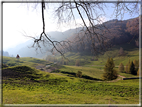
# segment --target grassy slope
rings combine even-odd
[[[40,63],[46,64],[49,63],[49,62],[32,58],[20,58],[20,62],[19,63],[15,57],[11,59],[5,56],[3,62],[6,64],[16,63],[11,67],[5,68],[5,70],[7,69],[13,72],[18,71],[16,72],[21,72],[22,70],[16,68],[17,65],[22,65],[22,67],[25,65],[32,66],[29,68],[33,69],[28,71],[29,78],[26,76],[22,78],[13,78],[9,77],[3,79],[3,103],[6,104],[110,104],[108,103],[115,104],[138,104],[139,102],[138,87],[139,89],[139,80],[122,80],[114,82],[110,82],[90,80],[81,78],[77,78],[73,76],[72,77],[66,74],[60,73],[49,73],[37,70],[33,68],[30,68],[34,67]],[[103,72],[103,67],[95,66],[89,66],[92,65],[102,65],[106,63],[107,58],[104,53],[104,55],[99,57],[99,61],[90,61],[91,56],[87,55],[83,55],[79,53],[73,53],[74,55],[69,54],[72,60],[78,59],[79,58],[85,66],[78,67],[74,66],[65,66],[60,69],[62,71],[72,72],[75,73],[79,70],[83,72],[82,73],[91,77],[100,79]],[[138,50],[130,50],[132,51],[126,50],[126,52],[128,52],[127,56],[129,55],[130,59],[138,59]],[[115,65],[119,65],[120,62],[123,62],[124,66],[128,61],[128,57],[115,57]],[[110,55],[114,55],[115,51],[117,52],[118,51],[117,47],[116,50],[108,52]],[[131,74],[127,74],[122,73],[119,75],[123,75],[123,74],[127,77],[131,77],[132,75]],[[22,68],[24,73],[25,70]],[[83,61],[87,60],[88,61],[84,62]],[[35,73],[30,73],[32,71]]]
[[[81,70],[82,70],[82,69],[86,71],[85,75],[86,74],[87,74],[95,76],[96,73],[99,76],[96,77],[100,78],[102,73],[103,73],[104,66],[108,58],[109,57],[113,57],[113,58],[115,65],[115,69],[118,70],[118,67],[120,63],[123,63],[124,67],[129,61],[129,58],[131,62],[132,61],[135,59],[138,60],[139,58],[139,49],[132,45],[133,44],[126,44],[128,43],[120,45],[119,46],[115,46],[108,51],[103,55],[99,55],[95,57],[96,59],[97,57],[98,61],[93,61],[89,60],[94,56],[91,56],[88,52],[80,53],[67,53],[66,56],[69,57],[70,61],[69,65],[70,65],[71,65],[67,67],[69,68],[65,70],[67,70],[73,68],[73,67],[71,67],[73,65],[74,66],[75,64],[75,62],[78,58],[80,61],[80,65],[83,67],[78,67],[76,70],[77,67],[75,67],[74,68],[75,70],[73,71],[77,72],[77,70]],[[125,56],[119,56],[119,50],[121,46],[126,54]],[[118,73],[121,75],[127,77],[135,77],[134,75],[122,73]],[[94,68],[94,72],[92,74],[90,73]],[[85,69],[86,66],[88,70],[86,70]],[[98,73],[99,71],[99,74]]]
[[[90,80],[79,78],[74,77],[70,78],[71,77],[63,75],[58,75],[45,72],[29,67],[25,66],[16,66],[12,67],[8,67],[4,69],[4,71],[9,70],[13,73],[8,75],[3,76],[3,103],[6,104],[109,104],[107,103],[116,104],[138,104],[138,100],[139,98],[138,94],[139,82],[138,80],[129,80],[113,82],[103,82]],[[19,76],[20,75],[21,75],[21,79],[14,76],[15,72],[17,72]],[[79,68],[71,68],[74,69],[81,69]],[[4,78],[4,77],[8,77],[9,78]],[[27,75],[23,75],[23,73],[25,74]]]
[[[3,56],[3,64],[5,64],[9,66],[23,65],[27,65],[33,67],[34,67],[39,64],[43,64],[44,65],[52,63],[51,62],[39,59],[35,58],[23,57],[19,59],[19,60],[13,57],[7,57]]]
[[[72,78],[72,79],[67,76],[62,76],[49,73],[37,70],[33,68],[25,66],[18,66],[14,67],[9,67],[3,70],[11,70],[9,71],[14,73],[5,76],[11,76],[8,78],[4,78],[3,81],[3,103],[6,104],[48,104],[46,103],[53,104],[93,104],[91,103],[100,104],[108,104],[109,102],[115,104],[127,104],[125,103],[134,104],[132,103],[137,104],[138,102],[138,84],[139,84],[138,80],[130,80],[114,82],[100,82],[89,80],[78,78]],[[17,78],[14,76],[15,72],[20,73],[17,75],[21,75],[21,78]],[[27,75],[23,75],[23,73],[25,74]]]
[[[59,83],[53,82],[51,83],[53,84],[45,83],[40,83],[35,82],[30,85],[29,84],[25,85],[11,84],[3,84],[3,100],[4,104],[110,104],[108,103],[115,104],[138,104],[138,98],[139,100],[138,92],[139,94],[138,87],[138,80],[121,81],[113,83],[106,82],[102,82],[88,81],[80,79],[76,79],[76,81],[66,78],[65,79],[63,79],[67,81],[63,81]],[[50,82],[54,78],[55,80],[55,77],[49,77],[50,79],[49,78]],[[57,76],[56,79],[59,78]]]
[[[82,67],[74,66],[66,66],[68,65],[65,66],[60,69],[62,71],[71,72],[78,73],[76,72],[81,71],[83,75],[86,75],[94,78],[101,79],[101,77],[103,73],[103,71],[99,69],[95,68],[86,67],[80,66]]]
[[[75,61],[78,59],[80,60],[81,66],[88,65],[105,65],[106,61],[107,61],[108,57],[113,57],[115,65],[117,66],[118,65],[121,63],[123,63],[125,66],[128,62],[130,58],[130,61],[133,61],[134,59],[138,60],[139,58],[139,49],[130,44],[126,44],[128,43],[122,45],[116,46],[115,46],[108,51],[104,53],[106,54],[102,55],[99,55],[95,57],[96,59],[97,57],[98,61],[93,61],[89,60],[94,56],[91,56],[91,54],[87,52],[77,53],[67,53],[66,55],[68,59],[69,57],[70,63],[69,61],[69,65],[75,65]],[[126,54],[126,56],[119,56],[119,53],[118,55],[120,48],[121,46]]]

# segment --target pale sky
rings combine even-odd
[[[3,3],[3,50],[7,50],[9,48],[15,47],[16,45],[24,42],[30,39],[22,35],[25,34],[29,36],[39,36],[42,31],[42,25],[41,8],[39,4],[38,7],[36,9],[30,8],[30,6],[26,4],[25,5],[20,3]],[[55,31],[62,31],[62,32],[71,28],[75,28],[74,25],[69,25],[71,26],[65,25],[58,27],[56,21],[57,23],[57,21],[53,19],[53,15],[51,13],[52,10],[47,9],[49,10],[47,11],[45,11],[45,30],[46,32]],[[107,19],[109,18],[104,17],[103,17],[100,19],[104,22],[110,19]],[[82,24],[82,23],[81,19],[77,19],[78,24]]]
[[[3,49],[7,49],[8,48],[16,45],[23,42],[27,41],[29,38],[24,37],[23,34],[26,34],[30,36],[40,35],[40,34],[42,31],[42,26],[41,13],[36,11],[37,10],[31,9],[28,10],[27,6],[24,6],[19,3],[4,3],[3,6]],[[55,27],[56,29],[55,23],[54,25],[48,17],[48,21],[46,20],[46,25],[49,25],[45,27],[47,31],[52,31],[56,30]],[[47,15],[45,13],[45,20],[46,18],[47,20]]]
[[[37,9],[29,8],[31,7],[26,4],[25,5],[20,3],[4,3],[3,6],[3,50],[5,50],[11,47],[13,47],[20,43],[24,42],[30,39],[28,37],[24,37],[23,34],[27,34],[29,36],[35,36],[40,35],[40,34],[42,31],[42,21],[40,5],[38,5]],[[69,26],[65,25],[62,27],[57,26],[56,22],[53,19],[52,15],[50,11],[49,12],[45,11],[45,27],[46,32],[55,31],[63,31],[67,30],[71,28],[76,28],[72,26],[74,25]],[[78,21],[76,22],[81,23],[81,20],[79,19],[76,20]]]

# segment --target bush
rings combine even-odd
[[[76,76],[81,78],[82,76],[82,72],[80,71],[79,70],[76,74]]]
[[[117,71],[113,69],[115,66],[113,60],[113,58],[108,58],[107,62],[104,68],[105,73],[103,75],[103,80],[111,80],[116,79],[118,74],[117,75]]]

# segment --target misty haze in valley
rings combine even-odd
[[[107,42],[111,42],[113,46],[114,45],[118,45],[126,43],[128,43],[130,40],[132,45],[136,46],[136,42],[138,42],[139,35],[138,33],[139,29],[137,26],[136,30],[132,31],[131,30],[131,26],[128,26],[132,24],[137,24],[138,21],[139,23],[139,19],[138,17],[136,18],[122,21],[118,20],[112,20],[105,22],[104,21],[104,25],[108,28],[111,33],[111,35],[107,34],[103,35],[110,38],[111,39]],[[16,57],[17,53],[18,55],[19,53],[20,57],[31,57],[40,58],[44,58],[49,55],[51,55],[50,49],[52,48],[52,47],[48,45],[44,47],[41,42],[41,50],[42,48],[41,52],[38,48],[38,50],[34,49],[36,48],[32,48],[33,42],[34,44],[34,39],[30,39],[24,43],[22,43],[13,48],[10,48],[6,50],[4,50],[3,55],[4,56]],[[82,33],[84,32],[80,30],[82,29],[81,27],[76,29],[71,29],[64,32],[54,31],[52,32],[48,32],[48,36],[49,35],[51,40],[55,40],[60,41],[68,39],[68,40],[72,40],[76,37],[78,33]],[[88,42],[87,47],[85,50],[81,49],[84,48],[80,46],[79,50],[78,50],[79,52],[84,51],[91,53],[91,43],[90,45]],[[78,46],[78,43],[74,44],[74,46],[75,48],[77,44]],[[132,36],[135,34],[137,36]],[[78,51],[76,50],[71,50],[74,51]],[[132,39],[133,37],[133,41]]]

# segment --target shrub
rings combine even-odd
[[[104,68],[104,72],[105,71],[103,75],[103,80],[112,80],[117,78],[117,71],[113,69],[115,66],[113,60],[113,58],[108,58],[107,62]]]
[[[76,76],[81,78],[82,76],[82,72],[80,71],[79,70],[76,74]]]
[[[121,63],[120,62],[119,68],[119,72],[124,72],[124,65]]]

